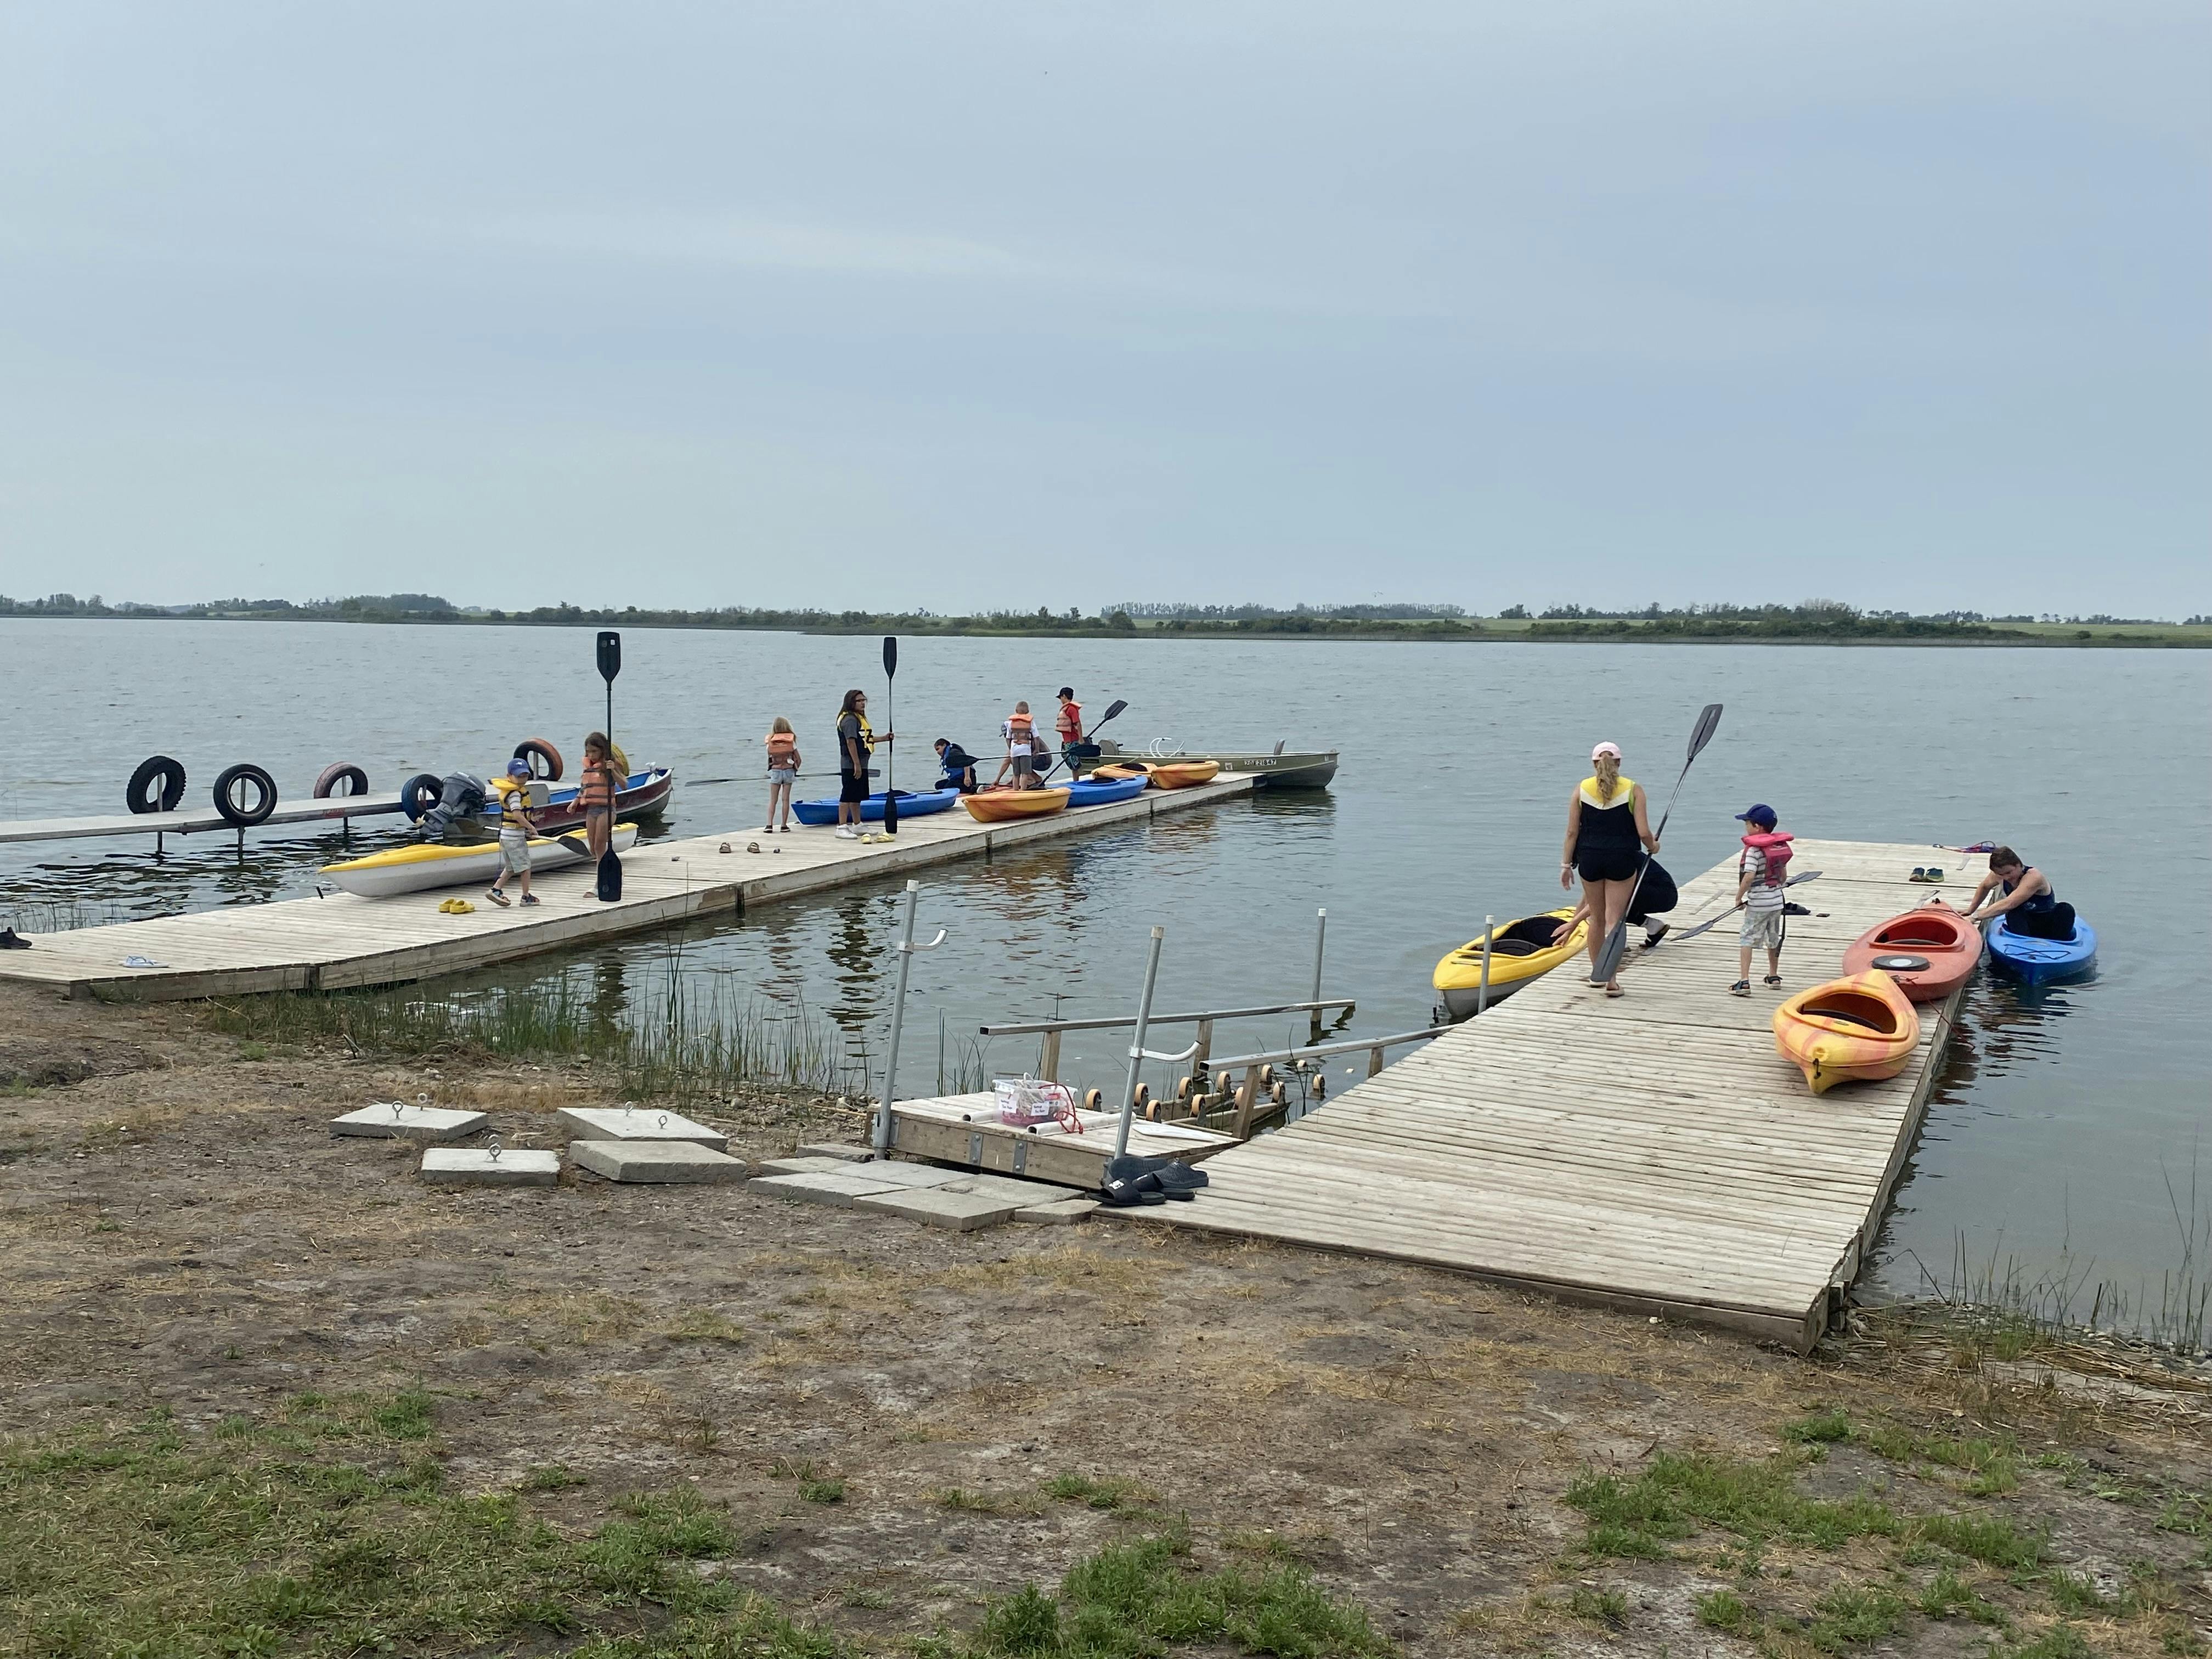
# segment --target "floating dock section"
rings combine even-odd
[[[543,872],[532,877],[539,906],[497,908],[467,884],[395,897],[368,898],[341,893],[31,936],[32,950],[0,953],[0,978],[55,985],[73,996],[113,995],[154,1000],[283,991],[364,988],[432,977],[701,917],[729,916],[757,905],[966,857],[1000,852],[1221,803],[1249,793],[1254,780],[1241,776],[1012,823],[981,825],[961,809],[902,821],[895,840],[872,842],[838,838],[830,828],[797,829],[781,836],[755,830],[639,844],[623,857],[623,898],[612,903],[597,901],[590,870]],[[477,905],[472,915],[445,915],[438,905],[458,896]]]
[[[1843,951],[1864,930],[1939,893],[1960,904],[1972,887],[1952,867],[1941,888],[1908,882],[1912,867],[1960,855],[1922,847],[1798,840],[1792,871],[1824,872],[1790,894],[1816,914],[1790,919],[1780,992],[1759,985],[1765,954],[1754,958],[1751,998],[1733,997],[1739,932],[1732,917],[1698,939],[1629,951],[1618,1000],[1586,983],[1587,957],[1580,957],[1284,1128],[1206,1159],[1212,1183],[1193,1204],[1109,1212],[1123,1217],[1431,1264],[1559,1297],[1731,1328],[1806,1351],[1819,1339],[1866,1259],[1937,1076],[1961,995],[1919,1007],[1923,1042],[1904,1073],[1885,1083],[1847,1085],[1817,1097],[1776,1048],[1770,1018],[1784,994],[1840,975]],[[1686,928],[1734,902],[1734,860],[1683,885],[1673,923]]]

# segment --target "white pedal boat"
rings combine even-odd
[[[356,860],[323,866],[319,873],[349,893],[372,897],[393,896],[446,887],[475,884],[489,887],[501,866],[496,840],[464,846],[427,843],[392,848]],[[586,864],[588,856],[563,842],[584,843],[580,831],[559,839],[535,837],[529,843],[533,873]],[[637,837],[635,824],[617,824],[613,830],[610,847],[617,854],[629,850]]]

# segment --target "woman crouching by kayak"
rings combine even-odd
[[[1980,881],[1964,915],[1970,920],[2006,915],[2008,932],[2019,936],[2066,941],[2075,939],[2075,907],[2058,901],[2047,878],[2039,871],[2026,865],[2009,847],[1994,848],[1989,857],[1990,873]],[[1984,899],[1992,900],[1984,910]]]
[[[1641,785],[1620,775],[1621,750],[1612,742],[1601,742],[1591,752],[1595,775],[1582,782],[1570,803],[1560,872],[1562,888],[1571,887],[1577,873],[1582,878],[1589,915],[1589,950],[1593,985],[1602,944],[1615,925],[1623,923],[1641,860],[1638,848],[1656,855],[1660,842],[1650,833],[1645,793]],[[1616,978],[1604,982],[1605,994],[1614,998],[1623,994]]]

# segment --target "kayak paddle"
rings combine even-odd
[[[1669,937],[1678,942],[1695,938],[1710,930],[1729,916],[1746,907],[1742,902],[1692,927],[1670,933]],[[1788,878],[1784,885],[1786,889],[1819,878],[1823,872],[1812,870]]]
[[[1607,984],[1615,976],[1626,948],[1628,911],[1632,910],[1651,859],[1646,853],[1639,865],[1637,876],[1623,913],[1607,935],[1592,972],[1591,983]],[[1664,830],[1689,769],[1717,731],[1723,708],[1717,703],[1705,706],[1691,736],[1686,758],[1653,840],[1662,840]]]
[[[883,641],[883,659],[887,684],[885,709],[886,725],[894,742],[886,746],[886,785],[883,818],[883,833],[896,836],[898,828],[896,799],[894,780],[896,724],[892,702],[892,686],[897,662],[897,642],[896,635],[886,635]]]
[[[1100,728],[1125,711],[1128,705],[1125,700],[1117,700],[1110,704],[1104,714],[1085,735],[1085,741]],[[1064,755],[1053,762],[1051,765],[1038,774],[1040,782],[1067,759]],[[1071,778],[1076,776],[1071,763]]]

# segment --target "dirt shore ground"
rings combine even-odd
[[[331,1139],[326,1120],[374,1099],[417,1096],[489,1109],[508,1146],[550,1146],[556,1106],[610,1103],[588,1067],[264,1049],[208,1030],[191,1009],[107,1007],[0,987],[0,1410],[19,1448],[167,1407],[187,1437],[276,1413],[301,1395],[427,1389],[448,1490],[511,1492],[556,1467],[579,1482],[529,1498],[556,1528],[588,1530],[623,1492],[689,1483],[732,1518],[743,1547],[705,1566],[879,1651],[932,1630],[967,1631],[989,1598],[1058,1575],[1146,1516],[1188,1515],[1196,1560],[1296,1560],[1407,1653],[2200,1653],[2212,1622],[2212,1398],[2198,1376],[2100,1395],[2052,1352],[1875,1324],[1809,1361],[1725,1336],[1529,1299],[1442,1273],[1111,1221],[957,1235],[726,1188],[632,1188],[568,1176],[553,1189],[445,1193],[423,1188],[400,1143]],[[761,1092],[701,1108],[749,1158],[861,1132],[857,1108]],[[1893,1518],[1838,1540],[1697,1496],[1698,1474],[1774,1474],[1786,1498],[1850,1499]],[[1932,1515],[2007,1522],[2026,1557],[1919,1521]]]

